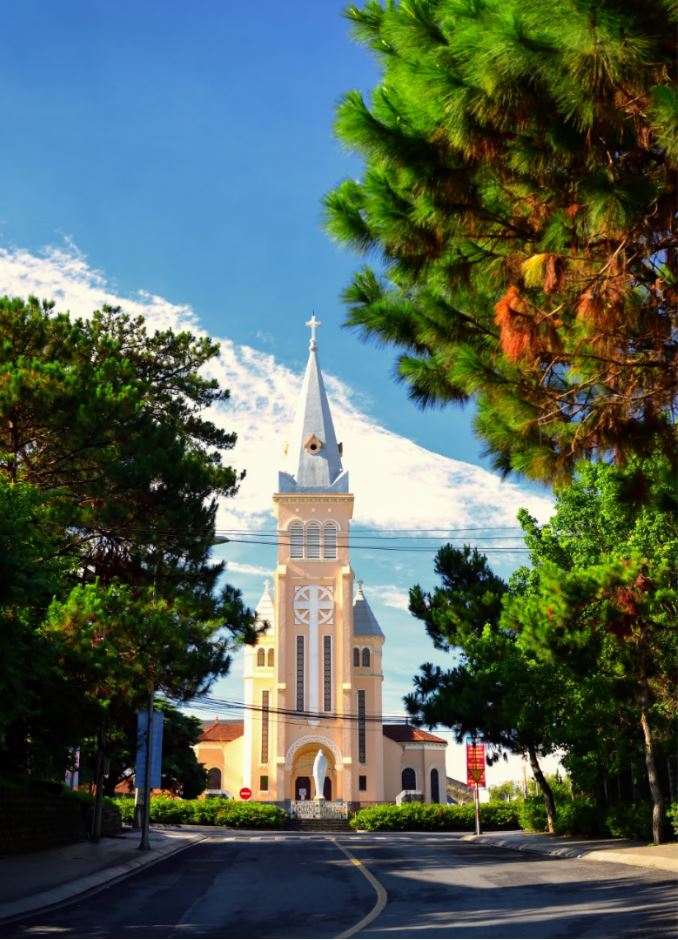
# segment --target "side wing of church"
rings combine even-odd
[[[362,582],[355,583],[349,555],[349,534],[354,504],[317,357],[316,320],[308,321],[312,334],[293,440],[296,474],[281,473],[273,500],[278,526],[278,558],[271,591],[268,581],[256,611],[269,625],[255,647],[245,647],[244,684],[244,721],[207,721],[196,753],[209,772],[208,791],[237,796],[242,787],[250,788],[254,800],[281,803],[322,797],[356,805],[393,801],[402,790],[419,791],[427,803],[445,801],[445,740],[409,725],[384,725],[382,719],[382,657],[385,638],[363,592]],[[327,763],[323,793],[316,794],[312,763],[321,749]]]

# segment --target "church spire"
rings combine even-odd
[[[340,446],[337,441],[322,374],[318,363],[316,330],[321,324],[314,314],[306,324],[312,330],[309,346],[309,355],[296,417],[296,424],[291,451],[292,457],[296,457],[296,473],[294,477],[286,473],[281,473],[279,479],[280,492],[299,491],[321,491],[348,492],[348,474],[342,470]]]

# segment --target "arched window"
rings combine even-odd
[[[265,666],[265,650],[261,647],[257,652],[257,667],[261,667]]]
[[[321,532],[320,525],[316,523],[309,523],[306,528],[306,557],[309,559],[320,559],[320,540]]]
[[[362,667],[370,667],[370,651],[367,647],[362,650]]]
[[[293,522],[288,528],[290,547],[290,558],[297,559],[303,558],[304,550],[304,528],[302,524],[298,522]]]
[[[431,785],[431,803],[440,803],[439,777],[438,770],[433,768],[430,775]]]
[[[353,648],[353,667],[360,667],[360,650],[357,648]]]
[[[416,775],[414,769],[410,768],[406,768],[402,770],[401,779],[401,786],[402,790],[416,790]]]
[[[274,651],[271,647],[268,651],[267,656],[267,663],[268,667],[273,667],[274,665]]]
[[[220,768],[212,768],[208,770],[207,789],[210,790],[220,790],[222,783],[222,776]]]
[[[329,523],[324,526],[323,533],[323,559],[337,559],[337,526],[333,523]]]

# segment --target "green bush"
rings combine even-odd
[[[557,805],[556,813],[555,828],[556,833],[560,835],[576,835],[597,836],[602,834],[597,809],[594,801],[589,798],[583,797],[572,800],[567,800]]]
[[[520,827],[525,830],[539,832],[544,832],[548,829],[545,805],[542,798],[529,798],[518,805],[518,818]]]
[[[501,800],[503,801],[491,801],[480,806],[480,814],[481,828],[484,830],[510,830],[520,828],[519,813],[519,803],[514,801],[510,802]]]
[[[191,802],[161,794],[161,795],[151,798],[150,811],[150,819],[152,822],[180,824],[192,822],[193,812]]]
[[[124,824],[131,825],[134,820],[135,801],[131,795],[127,797],[116,797],[113,801],[120,811],[121,819]]]
[[[215,824],[233,828],[278,829],[283,827],[287,816],[284,811],[275,805],[252,802],[224,801],[225,805],[220,808],[215,815]]]
[[[678,840],[678,802],[670,803],[667,809],[667,817],[673,830],[674,835]]]
[[[608,833],[612,836],[628,838],[639,840],[651,841],[653,837],[652,828],[652,803],[639,801],[635,802],[617,803],[612,805],[608,808],[605,818],[605,827]]]
[[[150,822],[173,824],[220,825],[238,828],[282,828],[286,818],[284,811],[274,805],[255,803],[247,803],[221,798],[214,798],[187,800],[162,794],[151,798]],[[134,817],[134,799],[123,797],[114,801],[125,823],[132,824]]]
[[[373,831],[473,831],[475,827],[474,808],[472,804],[457,805],[427,804],[413,802],[398,805],[386,804],[361,809],[350,822],[352,828]],[[517,804],[501,802],[480,805],[481,829],[506,829],[518,827]]]

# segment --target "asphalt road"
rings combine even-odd
[[[1,937],[226,938],[318,938],[348,936],[379,938],[572,938],[676,937],[676,881],[671,875],[630,866],[530,855],[456,840],[452,837],[420,834],[327,837],[286,834],[218,836],[200,843],[85,899],[0,929]]]

